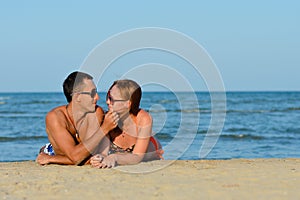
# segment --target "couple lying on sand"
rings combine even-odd
[[[101,168],[108,168],[120,165],[136,164],[143,161],[162,159],[163,150],[158,140],[152,134],[152,119],[150,114],[139,108],[142,93],[139,85],[135,82],[131,80],[119,80],[114,82],[107,93],[106,100],[109,111],[105,114],[102,108],[97,105],[99,98],[96,87],[93,81],[93,77],[88,74],[76,71],[70,74],[65,80],[63,84],[63,90],[68,104],[54,108],[46,116],[46,130],[50,143],[41,148],[40,152],[35,161],[42,165],[49,164],[56,164],[77,165],[90,164],[94,167]]]

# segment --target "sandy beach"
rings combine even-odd
[[[154,161],[131,166],[121,166],[111,169],[96,169],[89,166],[65,166],[53,165],[41,166],[33,161],[15,162],[4,162],[0,163],[1,175],[1,185],[0,198],[6,199],[104,199],[206,199],[298,199],[300,195],[299,187],[300,183],[300,159],[291,159],[248,159],[214,160],[158,161]]]

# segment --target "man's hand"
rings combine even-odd
[[[110,155],[105,157],[99,154],[96,155],[91,158],[91,165],[96,168],[111,168],[116,166],[117,164],[115,155],[113,154]]]
[[[43,152],[39,153],[39,154],[36,159],[36,162],[41,165],[45,165],[50,163],[49,162],[50,155],[47,154]]]
[[[90,160],[90,164],[94,167],[96,168],[100,168],[102,164],[101,163],[103,160],[104,158],[105,157],[100,154],[95,154],[97,155],[92,156]]]

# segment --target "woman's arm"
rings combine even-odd
[[[136,143],[134,149],[132,153],[115,153],[103,158],[101,158],[101,164],[96,166],[97,165],[92,165],[99,168],[113,167],[117,165],[128,165],[137,164],[142,161],[147,151],[152,131],[152,117],[145,111],[141,110],[137,117],[137,121],[138,127],[134,130],[138,130]],[[96,157],[94,161],[95,164],[96,162]],[[92,160],[94,159],[93,157]]]

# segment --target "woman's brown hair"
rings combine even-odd
[[[140,109],[140,102],[142,94],[141,88],[135,81],[127,79],[123,79],[125,80],[116,80],[109,89],[109,92],[113,86],[116,86],[120,91],[122,97],[126,100],[130,100],[131,102],[131,107],[129,112],[134,115],[136,116],[138,113]]]

